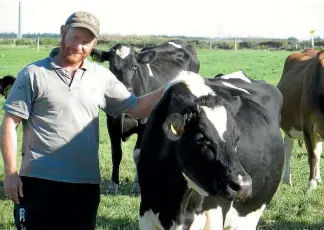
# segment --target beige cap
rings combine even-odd
[[[67,20],[65,24],[65,26],[72,27],[80,27],[85,28],[91,31],[97,39],[99,37],[100,25],[99,20],[92,14],[88,12],[80,11],[77,12],[73,13]]]

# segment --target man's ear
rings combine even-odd
[[[153,61],[156,55],[156,51],[152,50],[150,50],[146,51],[140,52],[136,54],[137,57],[136,58],[138,63],[147,64]]]
[[[61,25],[60,30],[60,34],[63,39],[64,30],[65,26],[63,25]]]
[[[175,141],[179,140],[182,135],[184,132],[185,121],[183,116],[177,113],[173,114],[172,114],[168,117],[163,125],[163,128],[164,132],[168,139]]]

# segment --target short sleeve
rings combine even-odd
[[[137,97],[126,89],[125,85],[118,80],[109,70],[108,73],[112,76],[110,76],[106,86],[104,89],[104,100],[101,106],[101,109],[115,118],[119,116],[123,113],[132,108],[136,106],[137,102]]]
[[[18,75],[13,85],[3,106],[3,109],[8,112],[20,117],[24,119],[28,119],[31,113],[34,95],[31,84],[30,76],[27,68],[24,68]]]

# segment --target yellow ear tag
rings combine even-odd
[[[170,126],[171,132],[175,134],[175,135],[179,135],[180,131],[180,127],[175,127],[171,122]]]

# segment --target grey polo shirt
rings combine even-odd
[[[107,68],[85,60],[72,79],[67,71],[54,63],[51,57],[31,63],[20,72],[13,86],[3,107],[8,112],[23,118],[23,129],[22,162],[19,175],[65,182],[82,183],[100,183],[99,159],[98,155],[99,143],[99,108],[115,117],[135,106],[137,102],[137,97],[127,91],[125,87]]]

